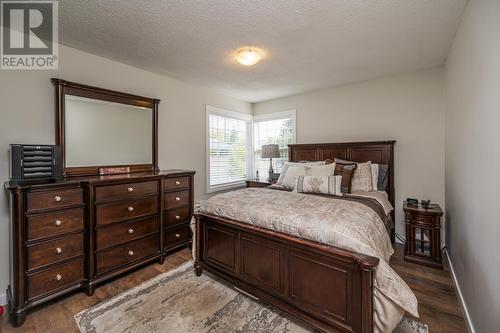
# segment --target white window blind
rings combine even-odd
[[[254,130],[254,169],[259,172],[259,178],[263,180],[268,177],[269,163],[269,159],[261,159],[261,146],[267,144],[279,144],[280,158],[273,159],[273,168],[275,173],[280,173],[284,162],[288,161],[288,144],[295,143],[295,111],[284,112],[255,117],[253,126]]]
[[[251,142],[251,117],[243,114],[238,114],[223,110],[207,106],[208,162],[208,192],[212,192],[223,189],[243,185],[248,176],[250,165],[249,161]]]

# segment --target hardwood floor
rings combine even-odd
[[[63,298],[30,311],[27,316],[25,324],[21,328],[14,329],[8,322],[6,313],[0,320],[0,332],[4,333],[11,332],[63,333],[78,332],[73,316],[80,311],[84,310],[150,279],[159,274],[170,270],[192,258],[189,250],[185,249],[168,257],[163,265],[153,264],[122,277],[100,286],[96,289],[94,296],[88,298],[83,291],[73,293]],[[395,246],[396,252],[391,261],[391,265],[408,284],[417,296],[419,304],[420,320],[429,325],[430,332],[454,333],[467,332],[463,317],[449,272],[405,262],[403,258],[403,248],[400,244]]]
[[[457,333],[468,332],[463,315],[449,270],[446,259],[443,258],[444,269],[442,270],[411,263],[404,261],[404,246],[396,243],[395,248],[395,253],[391,259],[390,265],[404,280],[409,286],[415,294],[418,300],[420,320],[428,325],[430,333],[438,332],[441,333]]]

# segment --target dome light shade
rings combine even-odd
[[[239,62],[241,64],[247,66],[251,66],[257,64],[262,58],[262,54],[257,51],[256,49],[245,47],[247,48],[242,48],[237,51],[236,52],[235,60]]]

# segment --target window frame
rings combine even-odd
[[[205,137],[206,141],[206,194],[224,191],[236,188],[239,188],[245,185],[245,180],[236,182],[213,186],[211,186],[210,181],[211,172],[210,163],[210,115],[217,115],[228,118],[244,121],[247,123],[247,142],[251,142],[246,146],[247,154],[247,178],[252,174],[253,166],[253,115],[228,110],[208,105],[206,105],[206,126],[205,124],[206,133]]]
[[[290,118],[292,121],[292,140],[291,144],[295,144],[297,140],[296,127],[296,109],[290,109],[290,110],[278,112],[270,113],[255,115],[253,116],[252,129],[252,174],[255,174],[255,154],[256,150],[254,137],[253,137],[255,129],[254,125],[256,122],[269,121]]]

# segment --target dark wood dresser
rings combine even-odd
[[[13,325],[20,326],[24,321],[26,311],[32,307],[50,300],[76,289],[84,288],[88,295],[92,295],[97,284],[144,264],[157,260],[162,264],[167,254],[191,243],[190,219],[193,212],[193,171],[177,170],[104,176],[76,177],[48,183],[18,185],[7,182],[5,186],[11,192],[11,252],[10,285],[7,291]]]
[[[405,260],[411,262],[425,265],[437,268],[442,268],[441,249],[441,216],[444,214],[439,205],[435,204],[425,208],[420,205],[410,205],[405,202],[403,208],[405,213],[406,231],[405,254]]]

